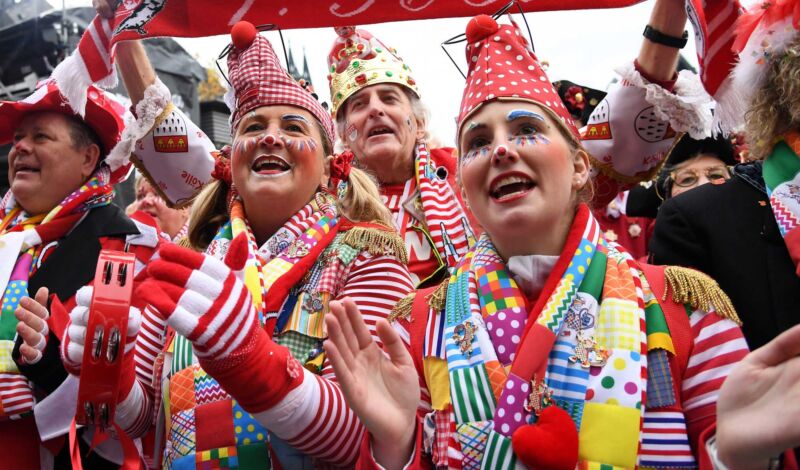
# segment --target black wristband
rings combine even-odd
[[[681,49],[687,44],[688,38],[688,31],[684,31],[682,37],[671,36],[663,33],[653,28],[649,25],[647,25],[644,30],[643,35],[646,38],[655,43],[674,48]]]

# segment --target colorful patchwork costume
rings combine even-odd
[[[401,336],[408,344],[420,378],[421,397],[414,452],[407,468],[467,468],[472,469],[519,468],[692,468],[710,465],[700,444],[714,430],[716,394],[728,372],[748,351],[729,300],[710,278],[695,271],[671,267],[667,269],[638,264],[622,247],[606,239],[586,204],[579,204],[559,257],[528,255],[503,260],[486,232],[461,259],[447,282],[439,287],[423,290],[400,302],[392,314]],[[500,100],[534,104],[563,130],[564,140],[577,143],[580,137],[568,113],[516,25],[500,26],[492,18],[482,15],[471,20],[466,33],[469,70],[458,121],[460,130],[485,102]],[[365,438],[360,461],[362,468],[377,468]],[[486,143],[472,150],[498,151]],[[609,127],[596,125],[597,134]],[[665,137],[666,124],[657,137]]]

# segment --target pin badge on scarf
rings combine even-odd
[[[453,340],[458,344],[460,351],[468,356],[472,355],[473,349],[473,343],[478,327],[468,320],[463,323],[455,326],[453,334]]]
[[[552,399],[553,391],[547,387],[543,380],[539,380],[537,375],[535,374],[530,384],[531,391],[524,405],[524,409],[528,412],[533,412],[538,417],[544,409],[553,403]]]
[[[289,246],[286,255],[290,258],[301,258],[309,254],[309,250],[306,243],[299,239],[298,239]]]
[[[569,361],[573,363],[579,363],[584,368],[597,367],[601,367],[605,365],[610,354],[609,351],[599,346],[593,336],[585,337],[580,329],[577,334],[577,342],[575,348],[575,354],[569,357]]]

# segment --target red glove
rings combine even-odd
[[[151,262],[148,266],[149,279],[138,289],[138,294],[159,311],[171,327],[191,341],[201,366],[210,375],[250,413],[263,411],[273,406],[290,391],[302,383],[303,375],[301,367],[286,348],[273,343],[261,327],[248,290],[239,277],[247,259],[247,239],[243,234],[232,241],[224,262],[173,244],[166,245],[160,251],[160,259]]]

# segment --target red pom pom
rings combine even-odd
[[[231,38],[234,45],[237,49],[242,50],[247,49],[252,43],[257,35],[257,31],[255,27],[252,23],[245,21],[240,21],[233,26],[231,30]]]
[[[466,37],[468,42],[471,43],[477,42],[496,32],[499,28],[499,26],[493,18],[484,14],[473,17],[468,23],[466,31]]]
[[[579,442],[577,429],[574,422],[566,411],[556,406],[551,406],[544,409],[538,418],[536,424],[520,426],[512,435],[512,448],[519,459],[529,468],[535,468],[545,470],[574,470],[578,461],[578,448]]]

